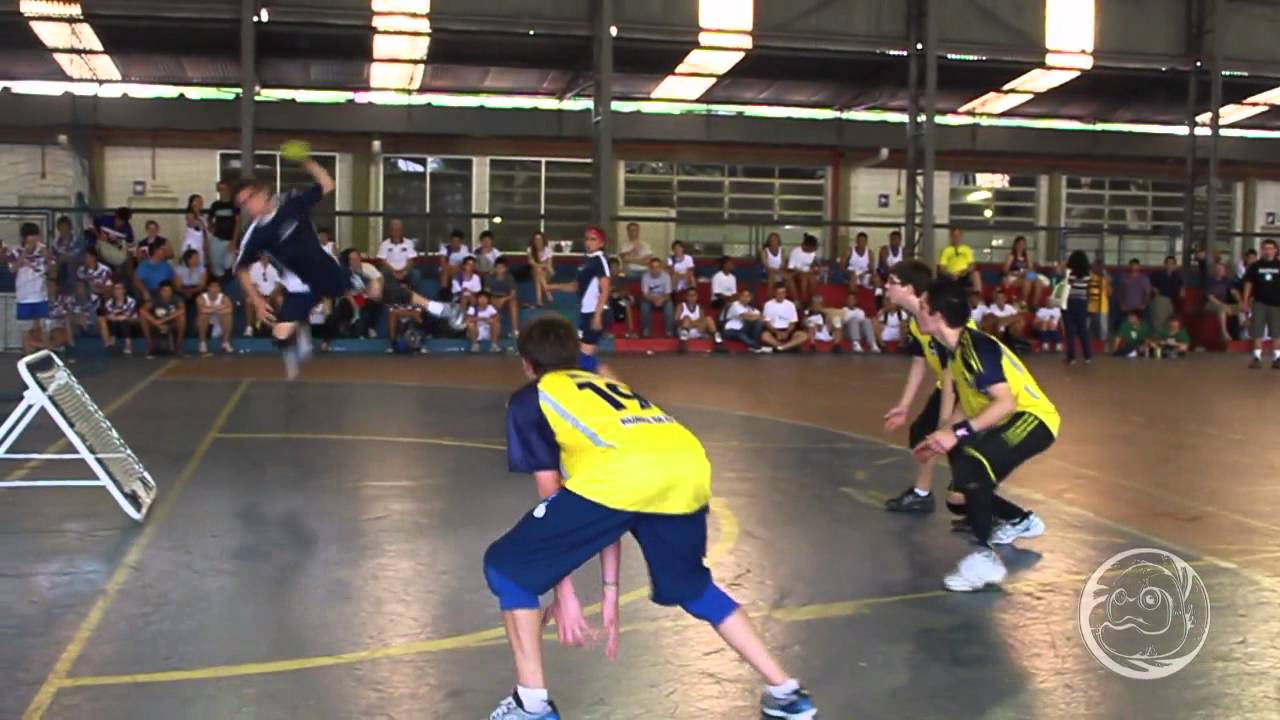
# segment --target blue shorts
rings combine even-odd
[[[704,561],[707,542],[707,509],[684,515],[662,515],[614,510],[562,489],[528,513],[507,533],[490,546],[484,557],[486,573],[492,583],[495,575],[535,598],[544,594],[579,567],[630,532],[638,542],[648,567],[654,602],[661,605],[679,605],[694,602],[712,586],[712,576]],[[523,608],[503,607],[503,611]]]
[[[32,321],[47,318],[49,315],[49,304],[46,300],[38,302],[18,303],[16,309],[16,319],[20,321]]]
[[[598,344],[603,331],[593,329],[592,324],[594,313],[582,312],[580,317],[579,330],[581,344],[594,346]]]
[[[309,322],[310,312],[321,300],[316,294],[309,292],[305,293],[286,293],[276,315],[278,322]]]

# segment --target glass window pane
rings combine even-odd
[[[427,214],[427,158],[415,156],[387,156],[383,162],[383,187],[384,233],[387,223],[392,219],[400,219],[404,224],[406,237],[418,239],[420,243],[425,239],[427,230],[427,218],[419,216]],[[396,217],[402,213],[405,217]]]
[[[576,226],[581,234],[582,225],[590,221],[593,195],[592,165],[586,162],[564,161],[550,161],[546,162],[544,210],[548,222],[553,222],[559,225]]]
[[[678,166],[678,175],[686,177],[724,177],[726,173],[726,169],[724,165],[718,164],[682,164]]]
[[[532,224],[535,229],[540,227],[539,216],[541,212],[542,162],[534,160],[505,160],[495,159],[490,161],[489,188],[489,202],[490,214],[503,217],[506,223]]]
[[[466,233],[470,228],[473,205],[473,181],[474,163],[471,158],[433,158],[427,162],[427,170],[430,176],[429,208],[431,217],[424,234],[420,236],[423,248],[430,252],[446,243],[450,232],[454,229],[461,229]]]

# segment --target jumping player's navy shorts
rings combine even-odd
[[[282,322],[309,322],[310,311],[321,299],[313,292],[297,293],[285,293],[280,309],[277,313],[277,321]]]
[[[712,586],[712,576],[704,561],[707,542],[707,508],[685,515],[664,515],[613,510],[562,488],[529,512],[507,533],[488,548],[484,559],[486,574],[491,584],[510,583],[523,594],[536,598],[549,590],[579,567],[630,532],[638,542],[648,567],[654,602],[661,605],[681,605],[694,602]],[[503,610],[522,609],[503,606]]]
[[[582,344],[594,346],[598,345],[601,335],[603,334],[601,330],[594,330],[592,327],[593,313],[582,312],[580,317],[579,330],[580,340]]]

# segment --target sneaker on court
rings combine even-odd
[[[773,718],[783,718],[789,720],[811,720],[817,717],[817,709],[806,691],[802,688],[783,699],[776,698],[767,690],[763,693],[761,703],[761,711],[763,716]]]
[[[935,510],[935,498],[933,493],[922,496],[917,493],[914,487],[909,487],[897,496],[886,501],[885,509],[892,512],[917,513],[921,514],[930,513]]]
[[[1262,366],[1262,360],[1258,357],[1254,357],[1251,361],[1248,367],[1251,369],[1260,369]]]
[[[560,720],[561,716],[559,715],[554,703],[549,703],[549,708],[546,712],[539,714],[529,713],[520,706],[514,697],[508,695],[488,717],[488,720]]]
[[[990,540],[991,544],[1007,545],[1021,538],[1033,538],[1044,534],[1046,527],[1044,522],[1034,513],[1028,513],[1026,517],[1017,522],[1005,522],[998,525],[992,530]]]
[[[200,354],[205,355],[209,353],[207,342],[202,340],[203,341],[199,341],[198,350]]]
[[[997,585],[1003,581],[1007,575],[1007,571],[1002,561],[990,548],[982,547],[963,558],[953,572],[944,578],[944,585],[947,590],[958,592],[971,592],[980,590],[990,585]]]

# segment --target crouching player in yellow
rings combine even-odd
[[[547,614],[558,622],[562,643],[580,645],[590,634],[569,574],[593,557],[600,555],[603,590],[602,615],[609,657],[615,657],[618,646],[620,539],[629,532],[636,538],[649,569],[654,603],[678,607],[713,626],[727,644],[739,653],[767,682],[760,709],[766,717],[809,720],[818,716],[810,697],[767,650],[739,605],[714,583],[705,562],[711,468],[702,444],[672,417],[620,383],[594,373],[578,370],[580,348],[577,329],[565,319],[549,315],[532,322],[519,336],[518,347],[529,383],[510,397],[507,414],[509,470],[533,474],[541,502],[489,548],[484,557],[485,578],[500,604],[516,667],[516,689],[490,716],[490,720],[561,720],[546,688],[540,645],[543,620],[538,597],[554,588],[555,598]]]

